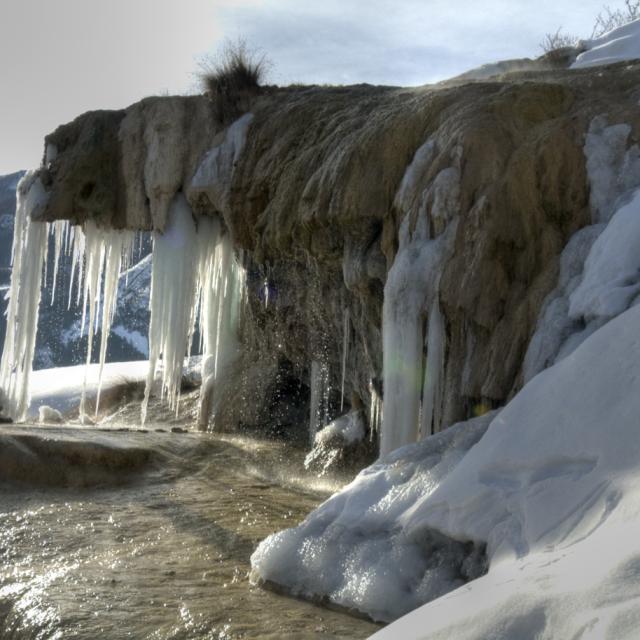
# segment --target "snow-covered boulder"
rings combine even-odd
[[[420,443],[400,448],[366,469],[344,490],[336,494],[315,511],[298,527],[277,533],[263,541],[252,556],[252,580],[276,583],[285,587],[291,594],[312,599],[328,598],[335,604],[365,613],[377,620],[392,620],[482,574],[485,570],[484,543],[476,544],[469,539],[453,540],[435,531],[423,531],[417,536],[407,530],[403,522],[419,501],[437,488],[440,481],[458,465],[468,451],[485,433],[493,413],[457,425]]]
[[[61,412],[47,405],[40,406],[38,411],[39,419],[39,424],[60,424],[64,422],[64,418]]]
[[[365,441],[365,417],[362,410],[354,410],[333,421],[316,433],[312,449],[305,458],[304,464],[306,469],[317,471],[322,475],[330,470],[350,465],[356,465],[360,460],[360,468],[364,466],[363,462],[370,449]]]

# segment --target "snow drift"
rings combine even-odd
[[[609,64],[640,58],[640,18],[627,24],[616,28],[596,39],[584,41],[580,43],[586,50],[578,56],[571,68],[576,69]]]

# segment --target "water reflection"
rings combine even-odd
[[[246,438],[219,438],[205,434],[150,433],[101,433],[102,444],[116,438],[119,446],[150,450],[149,465],[121,483],[122,469],[112,469],[113,482],[106,481],[105,471],[99,474],[100,484],[87,488],[0,485],[0,639],[103,638],[193,639],[210,638],[365,638],[379,628],[374,624],[254,587],[248,583],[249,557],[258,542],[272,532],[298,522],[336,486],[316,485],[312,491],[298,471],[302,462],[280,443],[256,442]],[[64,442],[70,430],[47,431],[48,437]],[[109,454],[102,452],[101,463],[109,467]],[[76,438],[83,440],[85,432],[76,431]],[[21,430],[30,437],[36,430]],[[86,438],[98,437],[93,430]]]

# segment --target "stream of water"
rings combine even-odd
[[[329,483],[312,482],[299,471],[296,455],[283,443],[207,434],[127,431],[70,428],[11,427],[0,436],[0,639],[170,639],[295,638],[365,638],[380,628],[373,623],[249,584],[249,558],[257,543],[271,532],[294,525],[337,488]],[[13,449],[28,460],[17,471],[6,462]],[[4,459],[5,470],[12,468],[21,482],[8,482],[1,472]],[[86,474],[85,458],[103,469],[98,475]],[[83,448],[88,441],[92,447],[89,453]]]

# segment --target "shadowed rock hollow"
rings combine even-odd
[[[575,230],[592,223],[584,144],[595,117],[609,124],[626,123],[632,128],[621,152],[633,146],[640,132],[640,62],[582,71],[531,71],[458,85],[409,89],[370,86],[279,88],[256,100],[250,113],[225,130],[217,122],[213,107],[206,97],[150,98],[121,111],[87,113],[46,137],[52,160],[40,173],[51,195],[42,219],[68,218],[78,223],[90,217],[107,226],[163,230],[173,195],[182,190],[197,214],[221,214],[248,269],[248,303],[242,326],[243,352],[221,409],[224,424],[302,426],[308,414],[310,364],[314,360],[329,364],[333,411],[338,409],[344,310],[349,312],[350,347],[347,362],[346,397],[369,408],[370,386],[379,387],[382,376],[381,322],[384,284],[398,248],[398,234],[403,217],[410,216],[410,229],[427,224],[432,239],[452,228],[452,236],[440,267],[439,301],[445,325],[444,392],[438,429],[503,403],[522,386],[524,356],[545,297],[557,284],[560,253]]]

